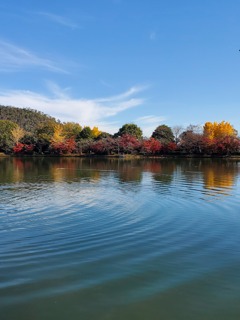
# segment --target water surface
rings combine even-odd
[[[202,160],[198,159],[178,160],[165,159],[147,160],[52,158],[23,159],[19,158],[0,158],[0,320],[96,319],[131,320],[137,319],[192,320],[225,320],[240,319],[240,210],[239,175],[240,162],[233,160]]]

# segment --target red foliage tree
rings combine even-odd
[[[16,154],[22,153],[24,149],[24,144],[18,142],[18,144],[17,142],[13,148],[13,152]]]
[[[162,148],[162,146],[159,140],[153,138],[149,138],[151,139],[144,140],[142,144],[142,152],[145,154],[155,154],[159,152]]]
[[[171,142],[167,144],[166,147],[167,152],[172,152],[176,150],[177,148],[177,144],[175,142]]]
[[[54,153],[61,154],[70,154],[76,152],[77,147],[76,144],[75,140],[72,138],[68,139],[64,140],[66,141],[60,142],[52,142],[51,145],[51,149],[52,149]]]
[[[227,136],[219,140],[218,138],[216,141],[216,149],[217,153],[230,155],[228,154],[239,152],[240,146],[240,141],[238,138],[231,136]]]
[[[18,142],[18,144],[17,142],[13,148],[13,152],[16,154],[31,154],[33,152],[35,145],[33,144],[25,144]]]
[[[141,146],[141,142],[135,137],[128,134],[124,134],[124,135],[118,138],[117,138],[119,149],[122,153],[132,154],[136,153],[140,150]]]
[[[117,144],[116,139],[110,138],[112,137],[109,137],[102,139],[95,142],[91,145],[91,149],[94,153],[99,154],[112,154],[113,152],[117,152]]]

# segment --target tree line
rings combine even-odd
[[[219,123],[215,122],[206,122],[203,127],[196,125],[190,125],[186,128],[179,126],[170,127],[164,124],[158,126],[153,132],[150,138],[143,137],[142,129],[132,123],[124,124],[114,135],[101,131],[96,127],[91,128],[88,126],[82,127],[79,123],[71,122],[61,122],[52,117],[38,111],[30,109],[24,109],[12,107],[0,106],[0,152],[11,154],[27,154],[31,155],[36,154],[48,154],[53,155],[76,154],[117,155],[131,154],[150,155],[177,154],[218,155],[223,155],[238,154],[240,150],[240,140],[237,132],[229,122],[223,121]]]

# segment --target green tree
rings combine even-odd
[[[85,126],[82,130],[77,136],[77,140],[91,139],[93,138],[93,134],[91,128],[89,126]]]
[[[116,137],[126,135],[130,135],[138,139],[141,139],[143,134],[141,128],[139,128],[136,124],[130,123],[128,124],[124,124],[114,136]]]
[[[51,121],[57,123],[56,119],[36,110],[25,108],[21,108],[5,106],[0,105],[0,120],[9,120],[17,124],[28,133],[35,133],[36,129],[41,125],[42,125],[46,122]]]
[[[55,122],[47,121],[45,123],[41,123],[37,128],[35,132],[35,135],[38,141],[40,141],[44,143],[50,143],[51,140],[54,134],[54,131],[56,123]]]
[[[75,139],[82,130],[82,128],[80,124],[79,123],[71,122],[65,122],[67,123],[63,123],[63,132],[64,136],[68,139],[73,138]]]
[[[0,150],[7,152],[11,150],[14,144],[14,138],[12,133],[14,129],[15,129],[19,126],[17,124],[9,120],[0,120]]]
[[[161,125],[157,127],[152,134],[152,138],[154,138],[158,140],[163,144],[167,144],[171,142],[174,142],[174,136],[172,131],[170,127],[166,125]]]
[[[112,136],[112,135],[106,132],[101,132],[99,136],[98,134],[98,138],[97,136],[96,140],[106,139],[107,138],[111,138]]]
[[[36,141],[36,148],[39,153],[43,153],[48,151],[52,138],[54,134],[54,129],[57,123],[50,120],[43,123],[41,123],[38,127],[35,132],[34,137]]]

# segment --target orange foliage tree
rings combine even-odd
[[[237,136],[237,132],[232,125],[228,122],[223,121],[219,123],[217,122],[206,122],[203,129],[204,135],[206,137],[210,139],[211,140],[216,139],[220,139],[229,136],[233,137]]]

